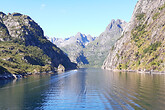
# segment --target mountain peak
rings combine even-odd
[[[75,35],[77,36],[81,36],[83,34],[79,32]]]
[[[116,20],[112,19],[110,23],[106,28],[105,32],[107,32],[114,31],[116,28],[117,27],[121,28],[122,30],[123,28],[126,23],[124,20],[118,19]]]
[[[15,12],[10,15],[15,16],[22,16],[22,14],[21,13],[17,13]]]
[[[0,11],[0,15],[1,19],[4,15],[7,15],[5,13],[1,12]]]
[[[115,23],[116,21],[117,20],[113,19],[112,18],[111,23]]]

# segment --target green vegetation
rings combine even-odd
[[[141,63],[140,60],[138,60],[137,65],[138,67]]]
[[[143,50],[144,54],[149,53],[151,54],[152,52],[157,50],[157,48],[161,46],[161,42],[158,41],[154,43],[150,45],[148,45],[150,46],[145,49],[144,48],[144,52]]]
[[[59,48],[56,47],[52,47],[54,50],[55,51],[60,54],[60,52],[61,52]]]
[[[141,32],[146,29],[145,28],[140,31],[136,29],[140,29],[138,28],[134,29],[135,32],[136,30],[136,35],[138,36],[138,40],[133,39],[133,42],[134,40],[136,47],[137,45],[137,49],[135,49],[135,53],[134,53],[136,58],[136,62],[135,60],[131,65],[127,65],[133,69],[138,70],[138,69],[142,69],[151,70],[151,69],[160,71],[162,67],[159,68],[159,67],[161,63],[158,58],[157,52],[158,50],[158,48],[163,44],[159,41],[154,42],[156,43],[149,44],[150,40],[149,42],[150,38],[149,40],[150,31]],[[144,27],[146,27],[145,25]]]
[[[117,69],[121,70],[125,69],[123,70],[127,70],[128,66],[127,63],[123,63],[125,64],[119,64],[117,68]]]
[[[145,14],[146,13],[141,13],[137,15],[136,16],[137,20],[142,20],[144,18]]]
[[[50,42],[46,39],[44,39],[40,37],[38,37],[38,40],[43,44],[49,43]]]
[[[8,36],[8,32],[9,33],[5,25],[0,22],[0,37],[3,38],[9,38],[11,36]]]
[[[107,55],[108,57],[108,51],[110,50],[104,51],[101,50],[101,51],[97,48],[102,48],[102,45],[100,44],[98,39],[96,39],[96,40],[88,44],[86,48],[83,49],[84,53],[84,55],[87,55],[86,58],[89,63],[90,64],[80,65],[80,67],[89,67],[100,68],[104,61],[106,57]],[[94,51],[89,49],[93,49],[92,48],[96,49]],[[108,45],[111,46],[111,44]]]
[[[49,63],[51,60],[48,56],[44,54],[43,50],[42,50],[37,47],[33,46],[29,46],[21,45],[17,43],[9,42],[0,42],[0,66],[6,68],[7,68],[10,73],[21,74],[27,72],[37,72],[46,71],[50,71],[52,68]],[[26,57],[27,56],[29,57]]]
[[[164,9],[165,7],[165,3],[163,6],[159,8],[160,11]]]
[[[131,31],[132,37],[132,39],[136,42],[138,42],[138,41],[142,39],[139,39],[143,36],[146,31],[145,30],[146,25],[140,25],[138,26],[134,29]],[[137,44],[138,44],[139,43],[137,43]]]
[[[135,55],[137,58],[139,56],[139,52],[136,52]]]
[[[117,53],[116,55],[118,60],[120,57]]]
[[[40,72],[44,71],[57,70],[58,65],[61,63],[67,69],[69,69],[76,68],[76,64],[70,62],[69,58],[55,45],[53,44],[44,37],[44,34],[42,28],[34,21],[29,17],[25,15],[23,15],[19,13],[14,13],[12,14],[4,15],[4,17],[0,18],[0,65],[0,69],[5,68],[11,73],[16,74],[21,74],[29,72],[33,73]]]
[[[8,72],[7,69],[3,68],[5,67],[0,66],[0,74],[4,74],[4,72]]]
[[[155,13],[152,18],[154,20],[156,20],[160,14],[161,13]]]
[[[159,28],[159,30],[163,30],[164,28],[157,25],[159,23],[154,23],[159,21],[155,21],[159,16],[162,12],[157,13],[155,12],[154,11],[154,16],[152,17],[154,21],[148,25],[147,24],[149,23],[142,21],[131,31],[131,42],[132,44],[128,51],[125,53],[123,58],[121,62],[117,67],[117,69],[124,70],[125,70],[126,67],[133,70],[149,70],[164,71],[164,66],[163,62],[165,62],[164,56],[165,54],[163,50],[164,50],[164,40],[163,42],[164,37],[163,34],[159,34],[159,32],[156,37],[151,37],[152,34],[153,36],[153,30]],[[141,14],[137,16],[137,19],[140,20],[145,17],[143,14]],[[126,60],[128,62],[126,66],[124,66]],[[133,53],[134,56],[132,56],[132,51]],[[129,58],[126,58],[128,57],[129,55]],[[125,57],[126,55],[127,57]],[[130,57],[131,55],[131,59]],[[157,37],[158,36],[160,37]]]
[[[124,37],[124,33],[120,38],[117,39],[117,41],[123,38]]]
[[[114,49],[114,44],[111,49],[112,52]]]

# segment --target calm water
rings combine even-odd
[[[29,78],[25,79],[10,81],[0,81],[0,109],[14,110],[44,110],[67,109],[65,110],[73,109],[77,110],[82,109],[94,109],[92,110],[112,109],[117,110],[124,109],[152,109],[156,110],[165,108],[165,75],[153,75],[147,74],[129,73],[125,73],[117,72],[115,73],[110,71],[98,69],[80,69],[76,71],[70,71],[62,74],[56,75],[40,75],[30,76]]]

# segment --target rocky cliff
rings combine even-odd
[[[14,73],[36,72],[47,70],[51,70],[57,68],[60,64],[64,66],[66,70],[76,68],[76,64],[72,63],[68,57],[59,48],[44,37],[44,33],[41,27],[33,20],[28,16],[17,13],[10,14],[10,13],[7,15],[2,12],[0,12],[0,66],[5,67],[9,72]]]
[[[116,41],[121,35],[126,24],[126,22],[122,20],[118,19],[116,20],[111,20],[110,24],[106,27],[105,31],[99,35],[100,36],[96,38],[95,41],[90,42],[86,47],[84,50],[84,55],[86,56],[89,63],[90,64],[86,66],[95,67],[102,67],[100,66],[104,63],[103,62],[107,56],[109,52],[109,50],[113,45]]]
[[[120,38],[111,49],[109,54],[104,63],[102,67],[103,69],[107,69],[116,70],[114,69],[121,70],[133,70],[149,72],[152,71],[164,71],[165,67],[164,65],[165,59],[165,38],[165,7],[165,0],[139,0],[134,10],[132,17],[130,21],[124,30],[123,34]]]

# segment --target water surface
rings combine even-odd
[[[72,109],[76,110],[83,109],[101,110],[104,109],[125,110],[130,109],[128,110],[139,109],[154,109],[156,110],[165,108],[165,75],[157,75],[132,73],[118,72],[113,72],[105,70],[97,69],[81,69],[77,70],[71,71],[61,74],[47,75],[37,75],[31,76],[26,79],[23,79],[11,81],[0,81],[0,109],[15,110],[46,110],[65,109],[67,110]]]

